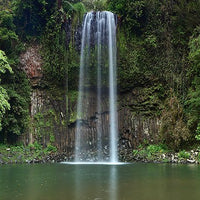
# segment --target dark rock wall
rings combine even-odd
[[[159,135],[160,121],[158,117],[154,116],[146,116],[142,114],[136,113],[132,111],[133,107],[130,107],[131,102],[125,101],[125,95],[118,95],[118,115],[119,137],[119,144],[126,144],[129,148],[133,148],[137,146],[142,143],[146,142],[151,143],[159,141]],[[102,108],[102,112],[99,117],[96,110],[96,104],[92,101],[95,99],[88,99],[88,103],[90,106],[90,117],[87,118],[87,120],[81,122],[81,128],[83,136],[82,135],[82,140],[85,140],[85,143],[89,143],[92,146],[96,146],[97,131],[96,126],[97,128],[97,120],[100,116],[102,120],[102,132],[103,136],[104,144],[109,145],[109,119],[108,102],[108,98],[104,97]],[[71,140],[67,142],[68,146],[72,147],[74,146],[74,142],[76,127],[76,122],[69,125],[68,135],[70,135]],[[126,95],[130,97],[130,93]],[[73,108],[76,109],[76,107]]]
[[[67,131],[66,114],[66,99],[64,93],[64,91],[59,93],[55,93],[55,94],[42,86],[42,80],[43,76],[42,71],[42,59],[40,54],[41,46],[33,44],[20,56],[21,69],[25,71],[30,81],[32,88],[31,92],[30,115],[30,124],[28,128],[28,133],[24,134],[21,138],[25,144],[31,144],[37,141],[45,146],[51,143],[52,144],[58,147],[58,149],[65,149],[66,145],[66,136]]]

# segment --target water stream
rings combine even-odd
[[[85,15],[83,24],[82,33],[81,55],[80,62],[79,89],[79,93],[77,105],[77,120],[76,127],[75,150],[75,162],[94,161],[102,162],[105,161],[114,163],[118,162],[117,149],[118,132],[117,105],[116,106],[117,98],[116,79],[117,75],[116,70],[116,19],[114,14],[105,10],[104,12],[90,12]],[[108,131],[103,130],[103,125],[102,114],[103,116],[102,102],[107,96],[109,107],[108,105],[109,117],[109,127]],[[86,138],[85,132],[89,132],[91,128],[88,126],[88,122],[93,116],[95,125],[92,132],[97,135]],[[91,114],[91,111],[95,105],[97,110]],[[88,159],[88,152],[90,152],[90,156]],[[106,134],[109,142],[106,141]]]

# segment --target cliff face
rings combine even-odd
[[[61,150],[73,151],[75,140],[75,127],[76,121],[75,117],[76,113],[76,100],[73,102],[69,95],[68,118],[66,115],[67,112],[66,107],[66,98],[63,91],[54,95],[48,88],[42,88],[42,59],[40,53],[40,45],[31,45],[20,57],[22,69],[26,72],[27,76],[30,80],[32,86],[30,111],[31,121],[29,129],[29,134],[24,138],[28,143],[32,143],[36,140],[40,142],[45,146],[49,143],[56,145]],[[158,132],[160,125],[158,117],[152,115],[148,116],[143,114],[136,113],[134,107],[134,102],[140,101],[133,95],[134,91],[123,94],[119,94],[118,99],[119,136],[120,143],[132,148],[137,146],[145,140],[152,142],[158,140]],[[91,92],[91,97],[88,102],[84,102],[90,105],[90,118],[82,125],[82,129],[88,144],[91,140],[94,144],[96,143],[97,133],[96,127],[97,119],[96,110],[97,106]],[[108,142],[109,122],[108,97],[104,96],[102,103],[102,114],[101,112],[103,131],[106,144]]]
[[[132,105],[131,99],[134,98],[130,92],[126,94],[120,95],[118,97],[118,114],[119,136],[119,140],[120,148],[132,148],[136,147],[140,144],[145,142],[151,143],[159,141],[159,134],[160,122],[159,118],[155,115],[150,115],[148,116],[140,113],[136,113]],[[85,121],[81,122],[81,130],[83,134],[83,138],[87,144],[90,144],[90,146],[97,146],[97,118],[101,117],[102,126],[103,142],[109,146],[109,119],[108,100],[108,96],[104,96],[102,102],[102,111],[101,115],[97,114],[97,106],[95,101],[92,97],[92,92],[90,92],[91,99],[89,97],[88,101],[83,103],[83,105],[87,103],[90,105],[89,109],[90,113],[90,117]],[[67,141],[69,146],[74,147],[75,130],[76,132],[75,122],[69,125],[68,133],[70,136],[71,140]],[[76,106],[71,109],[71,116],[73,112],[76,113]]]
[[[49,144],[55,145],[59,150],[73,152],[75,144],[76,118],[76,107],[77,95],[71,95],[71,91],[68,91],[66,96],[65,88],[59,88],[55,86],[53,90],[46,85],[44,87],[43,62],[41,52],[41,45],[33,44],[20,56],[21,67],[26,73],[30,81],[32,89],[31,92],[30,116],[31,120],[28,133],[23,139],[25,143],[31,143],[37,141],[45,146]],[[158,134],[160,126],[160,121],[154,111],[151,112],[151,108],[148,107],[147,98],[148,100],[148,93],[144,94],[141,93],[142,89],[140,88],[135,88],[126,92],[118,94],[118,98],[119,140],[120,148],[133,148],[144,142],[155,142],[159,141]],[[92,95],[94,91],[91,90],[88,95],[92,97],[84,104],[89,104],[90,117],[86,121],[82,123],[81,129],[84,136],[85,142],[95,147],[97,135],[96,125],[98,116],[96,111],[97,107],[95,99]],[[109,137],[109,127],[108,95],[105,94],[102,101],[102,111],[101,116],[102,120],[103,134],[104,142],[109,145],[108,141]],[[75,35],[75,47],[79,52],[80,44],[80,26]],[[67,44],[69,41],[70,33],[67,33]],[[71,83],[68,80],[69,87]]]
[[[24,70],[27,75],[27,76],[31,81],[32,86],[37,86],[39,83],[43,75],[42,74],[42,59],[40,53],[41,47],[38,45],[31,45],[25,52],[21,54],[20,58],[20,62],[23,70]]]
[[[43,63],[41,55],[41,47],[38,45],[31,45],[20,57],[21,68],[26,72],[27,76],[30,81],[31,85],[31,92],[30,115],[30,124],[28,128],[28,134],[24,136],[23,141],[27,144],[31,144],[36,141],[46,146],[50,143],[54,145],[59,149],[65,149],[66,138],[66,133],[67,127],[65,118],[66,114],[66,106],[64,92],[58,93],[55,95],[50,91],[44,87],[43,82],[43,74],[42,67]]]
[[[28,134],[22,136],[24,143],[28,144],[37,141],[45,146],[49,144],[55,145],[60,149],[74,149],[74,139],[76,119],[76,107],[81,45],[81,23],[85,12],[95,7],[95,10],[110,10],[118,16],[117,41],[118,106],[120,142],[126,143],[128,147],[134,147],[141,143],[155,142],[159,140],[171,149],[177,150],[187,148],[189,144],[197,144],[200,137],[199,88],[199,51],[200,31],[199,27],[200,21],[199,2],[185,1],[181,3],[177,1],[162,1],[154,0],[153,3],[146,0],[140,1],[129,0],[125,1],[117,0],[109,1],[104,5],[97,4],[89,6],[83,1],[58,1],[39,2],[31,0],[25,3],[21,1],[16,5],[9,3],[0,6],[2,8],[0,28],[3,35],[0,39],[0,49],[4,51],[12,68],[14,73],[1,73],[1,83],[6,92],[1,93],[5,99],[9,98],[10,109],[7,109],[1,121],[0,142],[4,143],[15,144],[28,127]],[[96,133],[95,127],[96,119],[96,106],[92,103],[90,109],[90,116],[87,123],[83,124],[83,130],[89,139],[91,133],[91,140],[95,141]],[[106,140],[109,126],[109,114],[107,106],[108,98],[105,94],[103,105],[104,109],[101,114],[104,122],[103,126]],[[92,55],[93,61],[91,68],[91,73],[95,73],[92,66],[96,65],[96,56]],[[28,44],[25,53],[23,44],[28,41],[36,41]],[[20,65],[22,70],[19,69],[18,57],[21,52]],[[91,26],[96,26],[94,19]],[[94,83],[96,75],[92,75]],[[105,80],[104,86],[108,87]],[[30,123],[28,115],[30,111]]]

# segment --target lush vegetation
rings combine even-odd
[[[4,113],[5,115],[6,110],[10,109],[10,105],[8,101],[8,95],[5,89],[1,86],[0,87],[0,129],[2,129],[1,124],[3,117]],[[12,72],[12,69],[8,63],[7,59],[4,52],[0,50],[0,73],[3,74],[8,70],[10,72]],[[0,80],[1,82],[1,78]]]
[[[76,27],[81,22],[83,15],[86,11],[84,5],[78,1],[58,1],[54,0],[48,1],[44,0],[30,1],[15,0],[0,2],[0,84],[1,82],[0,91],[0,130],[0,142],[5,143],[15,144],[21,136],[28,132],[30,132],[33,127],[38,127],[38,130],[43,130],[43,126],[39,127],[38,122],[46,124],[50,123],[36,117],[35,115],[34,124],[30,116],[29,110],[30,104],[30,93],[31,85],[29,79],[20,67],[19,58],[20,54],[24,52],[29,45],[36,44],[42,44],[41,54],[44,62],[43,71],[44,69],[44,78],[41,83],[43,88],[49,88],[49,94],[55,99],[59,99],[61,95],[63,95],[66,85],[66,79],[68,75],[68,72],[74,71],[74,64],[79,62],[78,54],[75,50],[75,47],[72,36],[69,41],[66,40],[64,23],[68,21],[74,32]],[[41,137],[41,131],[37,131],[36,139]],[[77,77],[77,73],[73,73],[76,74],[69,77],[70,80],[74,80],[73,76]],[[72,85],[68,87],[72,88],[76,85]],[[79,68],[77,64],[75,71]],[[53,116],[50,120],[57,118]],[[73,56],[77,53],[77,57]],[[50,125],[53,126],[53,121]],[[44,112],[41,116],[45,115]],[[51,133],[49,137],[51,138]]]
[[[38,162],[45,159],[50,155],[55,154],[57,151],[56,147],[51,145],[49,145],[45,148],[41,147],[43,146],[41,145],[36,142],[34,144],[26,146],[21,145],[15,146],[9,146],[0,144],[1,159],[0,161],[4,163],[27,163],[31,163]]]
[[[29,114],[31,84],[25,73],[21,70],[19,62],[19,55],[26,50],[26,47],[36,43],[42,45],[41,52],[43,63],[43,78],[40,86],[47,90],[53,99],[59,100],[63,94],[69,97],[69,103],[73,103],[77,95],[76,89],[78,84],[79,56],[79,50],[75,41],[76,31],[82,20],[84,13],[88,10],[110,10],[118,15],[118,83],[120,92],[130,92],[136,88],[140,93],[142,102],[136,101],[133,109],[137,115],[156,117],[161,118],[161,127],[159,135],[159,142],[176,151],[186,148],[190,145],[199,144],[200,138],[200,22],[200,2],[195,0],[188,1],[184,0],[161,1],[157,0],[89,0],[80,1],[76,0],[67,1],[45,0],[32,0],[26,1],[18,0],[0,1],[0,143],[16,143],[21,135],[30,131],[30,124],[45,132],[44,125],[48,128],[54,124],[58,117],[50,108],[47,113],[53,113],[51,120],[45,122],[45,117],[51,114],[38,113],[32,121]],[[75,121],[75,117],[73,113],[65,118],[70,123]],[[152,156],[154,150],[152,146],[147,150]],[[66,35],[66,30],[70,28],[70,35]],[[41,138],[41,130],[35,138]],[[56,141],[52,140],[48,145],[52,145]],[[66,124],[66,120],[60,123]],[[163,151],[159,149],[155,151]]]
[[[141,115],[144,115],[148,109],[151,114],[161,117],[160,141],[165,144],[170,148],[176,150],[183,148],[187,148],[188,144],[198,143],[199,137],[199,113],[200,109],[199,76],[199,49],[199,15],[198,10],[200,6],[200,2],[192,0],[188,2],[184,0],[172,1],[162,1],[153,0],[149,1],[145,0],[139,1],[135,0],[133,1],[113,0],[108,2],[108,8],[119,16],[119,46],[118,53],[119,83],[121,91],[130,90],[136,87],[144,91],[152,91],[149,95],[151,98],[146,98],[146,92],[140,93],[146,101],[142,103],[149,106],[143,111],[137,112]],[[151,88],[160,88],[155,91]]]

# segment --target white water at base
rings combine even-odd
[[[93,163],[95,164],[104,161],[105,161],[104,157],[103,134],[102,112],[103,112],[101,105],[102,105],[102,100],[103,82],[105,85],[105,79],[101,76],[105,75],[105,70],[109,68],[107,75],[109,95],[109,133],[107,133],[109,140],[109,160],[105,163],[118,163],[118,150],[117,146],[118,142],[118,127],[117,104],[116,63],[116,25],[115,16],[113,13],[106,11],[102,12],[91,12],[87,13],[84,19],[82,33],[81,55],[80,64],[79,91],[77,106],[77,115],[75,143],[75,163],[79,163],[83,164],[86,160],[88,148],[90,142],[85,142],[82,125],[90,118],[89,113],[90,106],[87,100],[90,94],[88,91],[95,86],[91,84],[91,79],[90,75],[91,67],[95,67],[97,76],[96,85],[96,99],[97,111],[96,128],[97,136],[96,140],[97,156],[89,160],[98,161]],[[96,58],[96,65],[90,62],[93,59],[89,56],[94,55],[95,49],[97,49]],[[86,103],[82,103],[85,101]]]
[[[61,164],[76,165],[126,165],[131,163],[116,162],[61,162]]]

